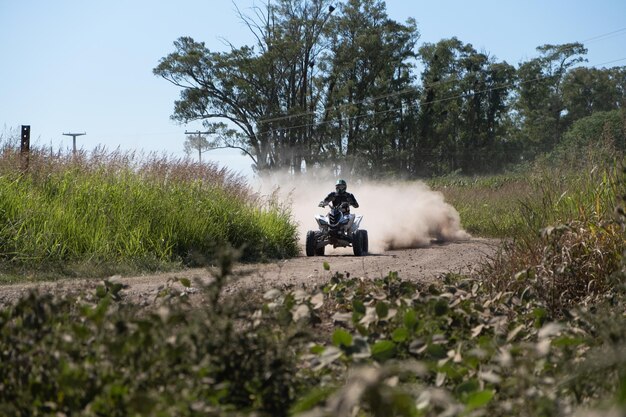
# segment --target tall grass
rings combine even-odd
[[[616,215],[617,208],[624,191],[624,179],[620,172],[622,164],[616,161],[603,167],[592,167],[576,172],[553,171],[544,174],[541,180],[535,184],[538,194],[537,198],[521,200],[520,218],[525,226],[512,236],[491,264],[485,266],[481,273],[495,291],[513,291],[529,297],[538,297],[545,302],[551,314],[559,316],[571,308],[605,296],[615,288],[614,275],[620,269],[623,253],[626,248],[621,225]]]
[[[613,214],[616,203],[620,161],[614,158],[600,165],[590,164],[574,169],[565,166],[533,165],[512,173],[486,177],[474,177],[451,176],[434,179],[429,182],[432,188],[443,193],[446,199],[459,211],[463,227],[469,232],[479,236],[507,238],[529,234],[535,234],[542,228],[574,219],[585,220],[593,218],[606,218]]]
[[[449,202],[459,210],[463,226],[472,234],[503,238],[504,245],[500,253],[478,272],[495,292],[512,292],[529,297],[538,297],[544,302],[553,316],[560,316],[576,305],[588,303],[611,292],[615,286],[613,277],[620,267],[622,254],[626,248],[621,227],[615,214],[621,196],[626,194],[621,168],[625,164],[622,156],[600,143],[596,149],[589,149],[584,158],[576,159],[576,165],[567,160],[544,159],[514,173],[494,177],[478,178],[448,177],[432,181],[430,186],[443,192]]]
[[[521,218],[520,201],[531,198],[535,192],[532,181],[524,174],[515,173],[494,176],[480,177],[446,176],[429,181],[429,185],[434,189],[443,193],[447,201],[454,206],[459,213],[463,228],[471,234],[486,237],[498,237],[503,238],[512,236],[525,226]]]
[[[216,166],[152,155],[142,158],[134,153],[108,152],[102,149],[70,156],[38,149],[31,152],[28,172],[21,172],[17,150],[5,146],[0,161],[0,257],[4,266],[34,269],[61,267],[70,264],[123,264],[152,269],[172,262],[199,265],[211,262],[217,250],[224,245],[241,248],[243,260],[254,260],[289,257],[298,253],[296,230],[287,208],[252,193],[242,178]]]

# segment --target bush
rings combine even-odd
[[[294,382],[296,339],[290,338],[289,327],[281,327],[273,315],[267,314],[251,319],[261,306],[238,299],[217,299],[225,279],[222,274],[209,287],[199,287],[207,299],[203,308],[190,308],[185,302],[186,294],[175,288],[190,288],[190,280],[178,279],[162,292],[154,305],[146,309],[124,303],[121,285],[106,281],[94,295],[56,297],[33,293],[0,313],[0,415],[8,415],[163,416],[245,415],[249,409],[268,416],[285,416],[295,394]]]

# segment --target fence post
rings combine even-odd
[[[27,171],[29,166],[30,137],[30,125],[21,125],[21,146],[20,151],[21,163],[21,167],[22,171]]]

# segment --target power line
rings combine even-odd
[[[611,38],[615,36],[619,36],[625,34],[626,34],[626,27],[624,28],[619,29],[592,37],[582,41],[582,43],[587,43],[595,41],[603,40]],[[614,36],[609,36],[612,35]]]
[[[618,62],[626,60],[626,56],[625,58],[615,59],[617,60],[608,61],[594,66],[600,66],[610,64],[617,62]]]

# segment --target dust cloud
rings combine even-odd
[[[442,193],[431,190],[424,182],[410,181],[381,182],[364,180],[348,181],[348,192],[353,193],[359,204],[359,209],[352,208],[351,213],[364,216],[359,227],[368,231],[370,252],[375,253],[387,250],[424,247],[430,245],[433,240],[444,242],[456,241],[469,239],[470,235],[462,229],[459,215],[455,208],[445,202]],[[264,195],[273,194],[283,202],[291,206],[293,216],[298,224],[300,238],[303,244],[308,230],[317,230],[315,215],[324,213],[328,209],[318,208],[318,203],[334,190],[335,179],[310,179],[304,174],[298,177],[274,174],[259,183],[259,192]]]

